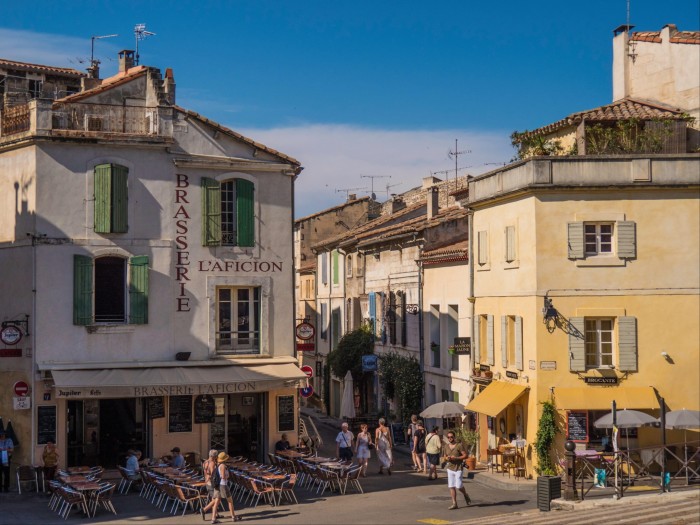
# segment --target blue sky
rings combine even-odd
[[[60,4],[45,2],[4,2],[0,19],[0,57],[84,69],[79,60],[90,57],[90,36],[118,33],[120,37],[96,41],[96,56],[102,60],[103,77],[115,72],[117,50],[134,47],[133,26],[141,22],[156,34],[140,44],[141,64],[175,69],[178,103],[299,159],[306,168],[298,180],[296,216],[302,216],[343,201],[346,188],[370,187],[370,180],[360,175],[391,177],[375,179],[375,191],[380,199],[390,192],[406,191],[432,173],[455,167],[446,154],[459,138],[459,149],[472,151],[459,158],[467,173],[481,173],[513,158],[509,137],[511,131],[536,128],[575,112],[611,102],[612,29],[626,22],[626,0],[589,0],[585,2],[473,2],[465,1],[402,2],[252,1],[107,2],[74,0]],[[693,0],[631,0],[631,23],[640,31],[658,30],[667,23],[675,23],[680,30],[700,30],[699,3]]]

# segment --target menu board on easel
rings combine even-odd
[[[192,412],[193,407],[192,396],[169,396],[169,421],[168,428],[169,433],[174,433],[191,432],[193,423]]]
[[[38,406],[37,422],[38,426],[37,431],[37,445],[45,445],[49,440],[55,443],[56,441],[56,406]]]
[[[588,411],[581,411],[577,412],[571,411],[567,413],[567,439],[568,439],[574,442],[589,442],[588,431]]]
[[[294,414],[294,396],[278,396],[277,400],[278,404],[278,431],[280,432],[293,431],[295,427]]]
[[[205,395],[200,395],[195,398],[194,406],[195,422],[197,424],[215,423],[215,401],[213,396]]]

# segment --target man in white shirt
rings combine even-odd
[[[7,437],[4,430],[0,428],[0,492],[9,492],[10,478],[10,465],[14,444],[11,438]]]
[[[341,429],[336,438],[336,456],[343,460],[351,460],[353,455],[352,446],[354,438],[354,434],[348,430],[348,422],[342,422]]]

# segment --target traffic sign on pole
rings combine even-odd
[[[312,367],[308,365],[305,365],[300,368],[302,372],[303,372],[306,374],[307,378],[312,378],[313,376],[313,369]]]

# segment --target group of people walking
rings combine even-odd
[[[426,432],[423,422],[413,415],[409,426],[408,433],[414,470],[427,474],[429,480],[438,479],[437,468],[439,464],[446,472],[452,503],[450,510],[458,509],[457,492],[462,493],[467,507],[472,503],[462,483],[462,469],[468,454],[463,444],[456,441],[454,431],[447,430],[445,443],[440,436],[438,427],[433,427],[430,433]],[[394,446],[392,435],[384,418],[380,418],[373,437],[366,423],[360,424],[360,432],[355,436],[350,430],[347,422],[342,422],[340,431],[336,437],[336,456],[342,460],[349,461],[355,456],[360,467],[362,476],[366,477],[371,451],[375,449],[380,465],[378,473],[391,475],[391,468],[394,463],[392,450]]]

